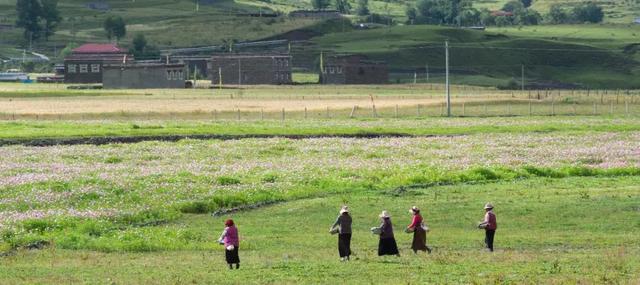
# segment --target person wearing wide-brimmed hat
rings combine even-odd
[[[413,233],[413,239],[411,247],[415,254],[418,251],[426,251],[431,253],[431,248],[427,246],[426,241],[426,232],[422,217],[420,213],[420,209],[414,205],[409,211],[413,215],[412,222],[407,228],[407,233]]]
[[[484,208],[486,213],[485,212],[484,220],[480,223],[479,223],[478,227],[485,230],[485,244],[487,249],[491,252],[493,252],[494,248],[493,246],[495,234],[497,227],[497,221],[495,213],[493,211],[494,206],[490,203],[487,203]]]
[[[350,248],[352,232],[351,227],[352,223],[352,219],[350,215],[348,206],[343,206],[340,211],[338,217],[335,222],[330,229],[330,232],[333,234],[338,233],[338,249],[341,261],[347,261],[350,259],[351,251],[351,246]]]
[[[237,270],[240,265],[239,252],[239,237],[237,228],[234,223],[233,219],[229,219],[225,221],[225,228],[221,235],[219,239],[219,243],[223,244],[225,248],[225,257],[230,269],[233,269],[233,264],[235,264]]]
[[[383,211],[379,216],[381,219],[380,232],[380,236],[378,250],[378,256],[389,255],[395,255],[400,256],[395,238],[394,237],[393,228],[390,215],[387,211]]]

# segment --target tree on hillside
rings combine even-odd
[[[44,36],[46,40],[55,33],[55,29],[59,23],[62,19],[59,12],[57,8],[58,0],[42,0],[42,14],[41,16],[44,22]]]
[[[579,5],[575,7],[573,11],[573,15],[576,21],[581,22],[599,23],[603,21],[604,15],[602,8],[593,2],[585,3]]]
[[[108,39],[110,40],[115,37],[118,41],[126,35],[126,24],[122,17],[118,16],[110,16],[105,19],[103,26],[106,33]]]
[[[351,9],[351,6],[348,0],[335,0],[335,4],[336,10],[337,10],[342,14],[349,14]]]
[[[552,24],[559,24],[568,23],[572,21],[572,18],[568,11],[558,4],[553,4],[550,8],[548,13],[545,17],[547,22],[551,23]]]
[[[358,0],[357,4],[357,8],[356,11],[357,15],[362,16],[369,15],[370,13],[370,11],[368,5],[368,0]]]
[[[136,34],[133,39],[132,44],[133,47],[132,52],[136,59],[144,59],[157,58],[161,55],[159,49],[152,45],[150,45],[143,34]]]
[[[510,12],[514,12],[525,9],[525,7],[522,2],[515,0],[511,1],[510,1],[505,4],[502,9],[504,11]]]
[[[311,0],[311,3],[314,9],[317,10],[321,10],[326,9],[329,5],[329,1],[327,0]]]
[[[520,0],[523,5],[525,8],[529,8],[532,5],[533,1],[534,0]]]
[[[42,13],[42,6],[38,0],[17,0],[16,5],[17,18],[16,22],[16,26],[24,29],[23,36],[26,41],[34,40],[38,39],[41,35],[43,28],[40,23],[40,17]]]
[[[419,0],[416,5],[419,16],[418,18],[420,22],[438,24],[456,24],[460,25],[462,19],[459,15],[464,14],[465,22],[469,15],[473,15],[474,18],[477,13],[479,18],[479,12],[472,7],[472,2],[468,0]]]
[[[515,14],[515,17],[514,24],[523,25],[538,25],[542,20],[542,16],[536,11],[532,9],[524,9]]]

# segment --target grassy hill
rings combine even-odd
[[[442,81],[444,59],[442,46],[445,38],[452,42],[452,67],[457,83],[495,86],[508,84],[510,80],[521,78],[521,65],[525,65],[528,84],[593,88],[640,88],[636,59],[640,59],[638,47],[640,27],[620,24],[491,28],[483,32],[431,26],[402,26],[364,31],[354,30],[348,25],[311,19],[295,19],[286,17],[262,18],[243,16],[249,13],[286,12],[298,9],[310,9],[309,0],[272,0],[268,1],[250,0],[200,0],[198,12],[193,0],[153,0],[153,4],[144,1],[117,0],[105,1],[111,9],[106,12],[88,8],[89,0],[60,0],[59,5],[63,19],[56,34],[47,43],[39,41],[34,43],[34,50],[56,56],[68,43],[107,42],[102,26],[104,19],[114,14],[124,17],[127,23],[128,33],[121,43],[127,47],[135,34],[144,33],[150,42],[162,48],[210,45],[232,40],[239,41],[279,38],[294,31],[304,34],[303,40],[313,37],[310,42],[294,44],[293,49],[298,67],[314,71],[321,50],[327,53],[364,53],[375,59],[381,59],[389,62],[394,73],[393,80],[400,82],[413,81],[413,72],[419,72],[418,81],[426,81],[426,66],[430,65],[430,81]],[[16,49],[26,45],[19,30],[6,28],[15,22],[15,0],[0,0],[0,24],[5,25],[0,35],[0,56],[9,57],[21,53]],[[629,23],[639,10],[634,1],[598,1],[605,9],[607,22]],[[416,1],[369,1],[372,12],[393,16],[398,22],[404,22],[404,11],[407,5],[413,5]],[[507,0],[484,0],[474,2],[477,8],[499,9]],[[537,0],[533,6],[544,14],[553,0]],[[574,0],[560,1],[567,7],[579,2]]]
[[[504,84],[511,78],[520,79],[522,65],[524,65],[528,84],[559,83],[588,88],[603,88],[607,87],[626,88],[638,88],[640,82],[637,78],[637,54],[634,48],[640,32],[640,27],[612,25],[606,26],[597,25],[587,26],[542,26],[523,28],[493,28],[486,31],[480,31],[421,25],[419,26],[401,26],[385,29],[330,34],[313,39],[320,49],[341,53],[364,53],[372,58],[388,61],[393,72],[402,74],[398,80],[403,81],[413,81],[413,72],[418,71],[420,82],[426,80],[425,68],[429,65],[431,80],[441,81],[444,70],[444,40],[449,39],[451,46],[451,67],[454,74],[463,75],[462,83]]]

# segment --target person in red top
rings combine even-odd
[[[494,241],[495,232],[497,228],[497,223],[496,216],[493,211],[493,206],[491,203],[487,203],[484,208],[486,213],[485,212],[484,220],[477,226],[480,228],[485,230],[485,244],[487,249],[492,253],[494,249],[493,245]]]
[[[431,248],[426,245],[426,231],[423,223],[423,219],[420,213],[420,209],[414,206],[409,210],[413,215],[412,223],[408,226],[406,231],[409,233],[413,232],[413,239],[411,248],[412,248],[416,255],[418,250],[422,251],[426,251],[431,253]]]
[[[237,269],[239,269],[240,261],[238,252],[239,248],[239,237],[237,228],[234,223],[233,219],[229,219],[225,221],[225,228],[221,235],[219,239],[219,243],[223,244],[225,248],[225,257],[230,269],[233,269],[232,265],[235,264]]]

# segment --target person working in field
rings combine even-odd
[[[497,228],[497,223],[496,216],[493,211],[493,206],[491,203],[487,203],[484,208],[486,213],[485,214],[484,219],[480,224],[479,222],[478,228],[485,229],[485,244],[487,249],[491,252],[493,252],[494,248],[493,246],[495,233]]]
[[[341,261],[349,261],[351,253],[351,246],[350,248],[352,232],[351,229],[352,219],[349,213],[348,206],[343,206],[340,211],[338,217],[335,222],[330,229],[330,232],[333,234],[338,233],[338,248],[339,254]]]
[[[378,252],[378,256],[389,255],[393,255],[400,256],[395,238],[394,237],[393,228],[390,216],[387,211],[383,211],[379,216],[381,219],[381,223],[380,227],[372,228],[372,232],[380,235],[379,241]]]
[[[235,264],[238,270],[240,265],[239,252],[238,254],[239,246],[239,238],[238,231],[232,219],[225,220],[225,228],[221,235],[219,239],[219,243],[223,244],[225,248],[225,257],[230,269],[233,269],[233,264]]]
[[[423,219],[420,213],[420,209],[414,205],[409,211],[413,216],[411,224],[407,227],[406,232],[409,233],[413,233],[413,239],[411,247],[415,254],[417,254],[417,251],[426,251],[431,253],[431,248],[426,245],[426,235],[428,228],[424,224]]]

